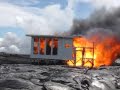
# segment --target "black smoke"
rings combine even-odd
[[[109,32],[113,32],[119,35],[120,33],[120,8],[113,9],[109,10],[104,9],[106,8],[102,8],[98,10],[96,10],[91,14],[89,18],[83,20],[79,20],[75,19],[73,22],[73,25],[70,31],[70,35],[79,35],[83,34],[82,35],[86,34],[86,32],[90,32],[89,31],[94,29],[96,30],[98,28],[105,30],[107,30]]]

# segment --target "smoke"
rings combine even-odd
[[[98,27],[99,28],[104,30],[101,30],[104,32],[106,30],[108,31],[105,33],[112,32],[114,34],[118,35],[119,37],[120,29],[120,8],[114,9],[110,11],[106,10],[108,9],[102,8],[98,10],[95,10],[88,19],[82,20],[74,20],[74,22],[70,32],[71,35],[77,34],[81,34],[83,35],[87,33],[87,32],[91,32],[92,29],[96,31]]]
[[[102,8],[101,9],[94,11],[88,19],[82,20],[74,20],[74,23],[71,29],[70,34],[71,35],[81,35],[87,38],[90,42],[94,42],[95,48],[97,48],[96,51],[98,48],[98,52],[96,53],[100,53],[99,52],[103,54],[104,55],[99,57],[105,58],[104,57],[108,59],[103,59],[103,61],[109,61],[110,58],[111,63],[112,62],[118,58],[120,57],[120,8],[118,8],[114,9],[110,11],[106,10],[108,9]],[[111,57],[108,56],[109,54]],[[109,59],[107,58],[109,57]]]

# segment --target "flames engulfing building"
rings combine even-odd
[[[43,59],[47,59],[49,61],[51,59],[53,59],[57,61],[58,60],[64,60],[64,62],[68,61],[67,62],[68,65],[83,66],[88,66],[93,67],[94,65],[94,43],[90,43],[89,46],[76,46],[74,45],[75,41],[73,41],[79,38],[80,42],[83,43],[84,43],[82,39],[81,41],[81,36],[77,36],[71,37],[72,36],[67,37],[63,36],[54,36],[38,35],[26,35],[31,37],[31,58],[38,60],[38,62]],[[89,54],[89,56],[86,55]],[[78,63],[80,64],[77,64]]]

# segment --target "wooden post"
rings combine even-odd
[[[40,60],[38,60],[38,65],[40,65]]]
[[[74,66],[76,66],[76,46],[74,49],[74,54],[75,58],[74,62]]]
[[[83,47],[82,54],[82,68],[84,65],[84,59],[85,51],[85,47]]]
[[[34,37],[31,37],[31,55],[33,55],[34,49]]]
[[[40,55],[40,38],[38,38],[38,55]]]
[[[93,43],[93,57],[92,64],[92,68],[94,65],[94,41]]]
[[[46,55],[46,42],[47,38],[44,38],[45,42],[44,40],[45,45],[44,48],[44,55]]]
[[[51,38],[51,55],[53,55],[53,38]]]

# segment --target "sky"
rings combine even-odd
[[[120,6],[120,0],[0,0],[0,52],[24,53],[29,52],[29,49],[30,39],[25,36],[27,34],[33,34],[48,35],[52,35],[55,33],[62,33],[67,31],[70,30],[71,27],[74,19],[78,19],[80,20],[88,18],[94,10],[104,7],[108,10],[110,10],[114,7],[115,8]]]

